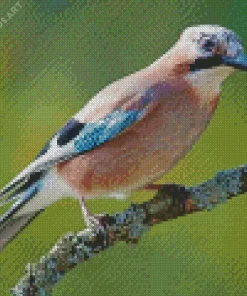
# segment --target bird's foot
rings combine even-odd
[[[94,231],[98,232],[99,230],[103,230],[104,228],[104,224],[103,222],[105,215],[88,215],[85,219],[85,221],[87,228],[92,229]]]
[[[104,224],[103,220],[104,215],[95,215],[90,212],[84,200],[84,198],[80,198],[80,203],[83,216],[84,220],[84,222],[86,225],[86,227],[90,229],[95,232],[96,231],[97,233],[100,229],[104,229]]]

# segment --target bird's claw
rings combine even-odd
[[[98,230],[103,230],[104,228],[102,224],[101,219],[102,216],[97,216],[91,215],[87,217],[86,222],[87,228],[89,228],[96,232],[100,231]]]

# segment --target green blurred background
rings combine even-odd
[[[247,1],[177,0],[162,1],[120,0],[103,1],[83,0],[20,0],[21,8],[0,30],[0,188],[32,160],[49,137],[99,90],[110,82],[148,65],[166,51],[177,39],[186,26],[198,24],[219,24],[234,30],[243,39],[243,44],[247,48]],[[236,198],[210,212],[205,212],[180,218],[155,226],[145,235],[137,246],[131,248],[122,242],[90,261],[80,265],[62,279],[53,292],[54,296],[81,295],[135,295],[202,296],[207,295],[238,296],[247,295],[247,269],[246,194]],[[213,176],[216,171],[233,167],[246,163],[247,141],[247,73],[238,73],[224,83],[219,107],[208,129],[191,151],[176,167],[158,182],[175,182],[188,185],[203,181]],[[24,230],[0,255],[0,296],[9,295],[9,290],[24,273],[24,267],[29,262],[37,262],[42,255],[46,253],[60,236],[68,231],[81,229],[83,225],[78,201],[66,198],[51,206]],[[152,194],[141,192],[124,201],[117,201],[110,199],[89,201],[89,207],[95,213],[121,211],[131,203],[151,198]],[[0,18],[5,16],[16,1],[0,2]]]

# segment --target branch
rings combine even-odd
[[[50,295],[54,286],[61,278],[61,277],[80,263],[89,259],[112,246],[119,241],[125,241],[128,243],[137,243],[140,238],[152,225],[190,213],[206,209],[211,211],[216,205],[224,203],[231,197],[247,192],[247,164],[238,168],[220,172],[218,172],[214,178],[196,186],[188,187],[175,184],[163,185],[153,199],[142,204],[133,204],[126,210],[111,216],[106,214],[101,217],[101,228],[96,231],[86,229],[77,233],[72,232],[67,234],[60,238],[47,255],[42,257],[39,263],[33,264],[26,265],[26,274],[11,291],[11,295],[20,296]]]

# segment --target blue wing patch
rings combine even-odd
[[[140,99],[136,106],[131,106],[135,109],[125,110],[117,109],[110,114],[96,122],[82,123],[76,119],[74,117],[66,123],[64,127],[55,134],[40,152],[37,158],[50,152],[55,146],[51,142],[56,136],[56,145],[61,148],[66,146],[70,142],[74,144],[71,153],[60,158],[65,160],[74,156],[77,154],[82,154],[95,148],[107,141],[110,140],[129,127],[138,120],[143,117],[149,105],[156,101],[164,90],[169,90],[169,84],[168,86],[158,82],[157,84],[147,89]],[[55,149],[52,153],[56,154]]]
[[[74,148],[76,153],[82,153],[93,149],[97,147],[107,141],[112,139],[124,130],[129,127],[139,119],[141,118],[143,111],[138,110],[134,110],[126,111],[117,110],[112,113],[101,120],[97,122],[93,123],[89,123],[85,125],[83,129],[78,136],[74,141]]]

